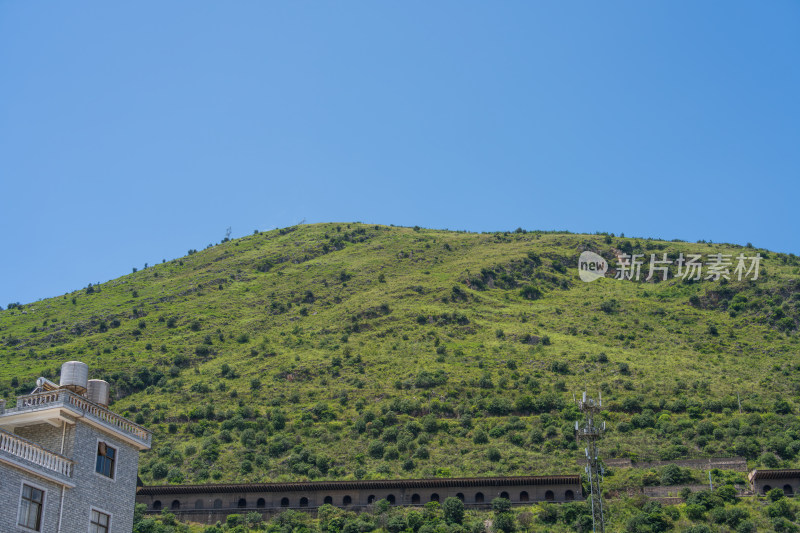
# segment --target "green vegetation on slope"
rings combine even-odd
[[[180,524],[167,509],[159,516],[144,516],[145,506],[137,506],[134,533],[248,533],[262,531],[273,533],[352,533],[367,532],[384,533],[513,533],[517,531],[529,533],[546,532],[592,532],[591,508],[588,502],[549,503],[513,508],[507,499],[497,498],[492,501],[492,510],[465,510],[462,502],[456,498],[447,498],[442,504],[431,502],[416,508],[392,507],[387,500],[379,500],[366,512],[358,513],[325,505],[320,508],[315,519],[303,511],[287,510],[267,521],[257,512],[228,515],[226,521],[211,526]],[[681,504],[667,506],[644,497],[636,497],[608,502],[605,511],[606,531],[624,531],[628,533],[651,533],[671,531],[694,533],[728,532],[751,533],[758,531],[795,532],[799,529],[793,521],[798,517],[798,504],[786,498],[778,489],[766,498],[737,499],[732,487],[724,486],[717,489],[693,492],[685,490]]]
[[[577,472],[573,394],[602,392],[608,428],[602,449],[611,456],[645,459],[739,455],[764,466],[797,466],[800,455],[798,328],[800,321],[800,262],[797,257],[729,245],[618,238],[606,235],[525,232],[477,234],[356,224],[316,224],[254,234],[59,297],[0,311],[0,393],[7,398],[30,392],[39,374],[54,378],[62,361],[79,358],[90,365],[92,376],[109,380],[116,397],[112,408],[154,431],[154,449],[141,457],[141,476],[145,483],[540,474]],[[644,254],[761,254],[764,258],[758,281],[640,282],[605,279],[585,284],[577,277],[577,255],[588,248],[610,258],[619,250]]]

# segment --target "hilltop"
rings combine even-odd
[[[754,465],[798,467],[800,455],[798,328],[800,321],[800,261],[794,256],[738,246],[546,232],[472,233],[329,222],[286,228],[235,239],[80,291],[0,311],[0,394],[7,399],[32,391],[37,376],[56,377],[61,362],[77,358],[89,364],[92,376],[110,381],[115,399],[111,408],[154,431],[154,449],[142,457],[140,474],[145,483],[225,481],[250,481],[575,473],[579,453],[574,439],[575,393],[602,393],[608,430],[602,448],[609,456],[645,459],[743,455]],[[679,279],[629,281],[606,279],[584,284],[577,275],[578,256],[587,249],[611,259],[618,253],[657,254],[741,254],[762,256],[759,280],[689,282]]]

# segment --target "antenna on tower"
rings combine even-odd
[[[595,419],[599,412],[602,404],[601,396],[598,401],[588,397],[584,390],[579,406],[584,416],[583,425],[579,426],[576,420],[576,439],[586,441],[585,453],[587,460],[586,472],[588,477],[590,492],[590,498],[593,526],[593,532],[604,533],[604,518],[602,494],[600,485],[604,471],[602,464],[599,458],[599,452],[597,444],[605,427],[605,420],[600,427],[595,425]]]

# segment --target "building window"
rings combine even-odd
[[[91,513],[91,519],[90,524],[89,533],[108,533],[110,530],[110,516],[104,513],[93,509]]]
[[[98,444],[96,467],[96,472],[102,475],[113,479],[116,459],[116,449],[101,441]]]
[[[28,485],[23,484],[22,496],[20,506],[20,511],[18,523],[19,525],[36,531],[40,531],[44,496],[44,491]]]

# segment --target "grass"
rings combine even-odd
[[[800,443],[797,325],[800,321],[800,261],[794,256],[722,244],[672,242],[562,233],[470,233],[337,223],[287,228],[237,239],[97,285],[0,312],[0,394],[6,398],[30,392],[40,374],[54,379],[63,360],[79,359],[89,364],[91,376],[109,380],[115,396],[112,408],[154,431],[154,449],[141,457],[140,474],[145,483],[226,481],[233,482],[291,480],[576,473],[574,394],[602,392],[608,430],[601,449],[610,456],[654,459],[745,454],[751,465],[797,466]],[[636,253],[764,255],[759,281],[649,283],[607,279],[582,283],[575,268],[580,251],[590,248],[608,257],[628,245]],[[383,454],[369,450],[374,441],[383,443]]]

